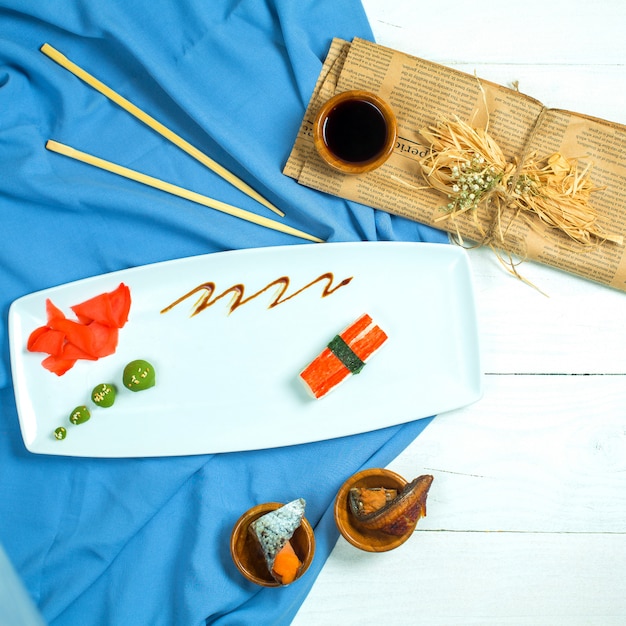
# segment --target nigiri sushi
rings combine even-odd
[[[350,376],[360,373],[366,362],[383,344],[388,338],[386,334],[372,319],[368,314],[364,314],[338,335],[333,338],[327,346],[299,375],[312,395],[318,399],[326,395],[340,383]]]

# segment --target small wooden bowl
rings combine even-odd
[[[407,482],[402,476],[390,470],[377,468],[360,471],[353,475],[343,484],[335,499],[334,515],[336,524],[343,537],[354,546],[362,550],[370,552],[383,552],[391,550],[404,543],[412,534],[412,530],[401,536],[393,536],[380,531],[371,531],[361,527],[350,510],[349,501],[349,492],[351,488],[370,488],[383,487],[400,491],[406,486]]]
[[[327,101],[319,110],[314,120],[313,131],[314,146],[324,161],[334,169],[346,174],[360,174],[371,171],[381,166],[391,155],[395,147],[397,139],[397,123],[395,115],[389,104],[375,94],[367,91],[359,90],[351,90],[336,95]],[[372,151],[367,150],[368,156],[361,160],[347,160],[335,152],[329,145],[326,134],[327,126],[334,115],[348,105],[366,103],[373,107],[372,111],[377,110],[376,123],[380,122],[381,117],[384,124],[384,139],[372,143]],[[363,121],[363,132],[368,133],[367,125]]]
[[[282,503],[271,502],[257,505],[244,513],[238,520],[232,530],[230,541],[230,548],[232,559],[239,570],[248,580],[262,586],[271,587],[285,586],[277,582],[270,574],[258,543],[248,530],[250,524],[263,515],[281,507]],[[294,550],[303,564],[296,580],[302,577],[309,567],[313,559],[315,550],[315,541],[313,529],[307,519],[303,518],[301,525],[294,534],[291,540]]]

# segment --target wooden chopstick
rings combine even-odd
[[[46,42],[40,49],[43,53],[135,117],[233,185],[241,191],[282,217],[285,214],[246,183],[181,137],[96,78],[70,60],[64,55]]]
[[[82,162],[168,193],[197,203],[258,225],[317,243],[323,243],[323,240],[300,230],[296,229],[277,221],[211,198],[114,163],[89,154],[53,140],[49,140],[45,143],[47,149]]]

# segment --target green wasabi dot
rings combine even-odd
[[[133,391],[139,391],[147,389],[155,385],[155,371],[153,366],[148,362],[139,358],[127,364],[123,372],[123,382],[124,386]]]
[[[83,405],[77,407],[70,413],[69,420],[72,424],[82,424],[90,419],[90,413],[87,407]]]
[[[59,427],[55,429],[54,434],[54,435],[57,440],[62,440],[66,438],[67,432],[65,428],[63,427]]]
[[[117,390],[113,384],[103,383],[98,385],[92,390],[91,397],[92,401],[98,406],[106,408],[110,407],[114,404]]]

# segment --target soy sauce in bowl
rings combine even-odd
[[[378,155],[384,146],[387,134],[387,126],[383,114],[372,102],[357,99],[343,101],[335,106],[329,113],[323,126],[323,138],[329,149],[339,158],[349,163],[361,163],[370,160]]]
[[[396,122],[395,117],[389,106],[375,94],[363,91],[348,91],[340,94],[329,100],[319,111],[314,126],[314,143],[322,158],[331,166],[346,173],[360,173],[374,169],[384,163],[391,154],[396,142]]]

